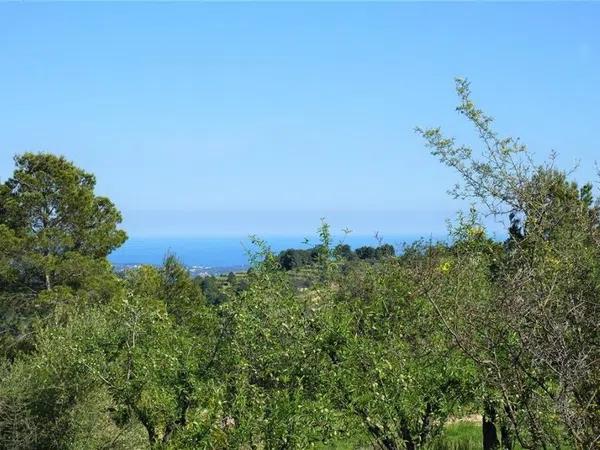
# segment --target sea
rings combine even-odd
[[[251,254],[257,251],[249,236],[229,236],[225,237],[130,237],[124,245],[109,255],[109,259],[118,271],[143,264],[160,265],[167,255],[173,254],[184,264],[188,267],[192,275],[207,275],[241,271],[245,270],[249,267]],[[394,246],[399,253],[405,244],[409,244],[420,238],[428,239],[435,239],[431,236],[405,235],[381,236],[383,237],[350,235],[343,236],[333,236],[332,245],[343,243],[350,245],[354,249],[363,245],[375,246],[386,243]],[[260,238],[276,253],[289,248],[306,249],[320,243],[317,236],[268,236]]]

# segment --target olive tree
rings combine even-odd
[[[442,432],[444,424],[450,416],[460,414],[461,407],[469,402],[472,390],[472,368],[438,322],[435,311],[413,282],[405,265],[414,263],[409,260],[388,259],[377,264],[358,263],[338,280],[338,285],[324,313],[326,323],[323,334],[323,346],[330,358],[330,380],[338,407],[356,422],[373,441],[376,446],[391,450],[423,448]]]
[[[438,159],[461,174],[463,182],[452,191],[456,196],[471,199],[482,214],[506,218],[508,234],[503,250],[489,264],[492,291],[472,292],[466,304],[485,304],[484,308],[464,308],[458,300],[444,308],[431,298],[450,332],[485,375],[486,385],[517,440],[525,449],[561,445],[565,440],[576,448],[594,448],[600,441],[600,415],[598,386],[600,382],[600,334],[597,321],[600,311],[600,244],[599,209],[593,198],[591,184],[580,187],[568,179],[568,174],[555,168],[553,158],[546,164],[537,164],[527,148],[517,139],[500,137],[492,128],[492,120],[473,104],[468,81],[456,80],[460,102],[457,110],[472,123],[482,145],[481,151],[456,143],[454,139],[445,137],[439,128],[418,129]],[[459,256],[462,263],[480,257],[483,248],[471,247]],[[462,320],[453,320],[456,310],[461,311]]]

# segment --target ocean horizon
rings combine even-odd
[[[108,258],[111,263],[118,266],[145,264],[158,265],[162,263],[167,255],[173,254],[184,264],[189,267],[222,268],[247,267],[249,263],[249,255],[257,249],[253,246],[249,236],[200,236],[198,237],[130,237],[123,246],[111,253]],[[426,239],[441,240],[441,236],[411,234],[385,235],[378,238],[373,235],[354,235],[350,234],[345,236],[332,236],[332,246],[342,242],[349,245],[354,249],[361,246],[377,246],[381,243],[393,245],[397,251],[401,250],[404,244],[408,244],[422,238]],[[290,248],[302,249],[312,247],[318,244],[319,240],[317,236],[259,236],[275,253]]]

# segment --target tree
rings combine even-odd
[[[94,195],[95,178],[62,157],[44,153],[38,154],[26,153],[15,157],[16,168],[12,176],[0,186],[0,312],[5,319],[0,325],[0,351],[11,360],[19,351],[32,349],[31,323],[34,317],[47,316],[57,303],[65,303],[76,298],[79,303],[87,299],[94,302],[107,301],[118,288],[118,283],[106,258],[109,253],[125,241],[127,235],[116,227],[121,221],[121,214],[108,199]]]
[[[435,311],[424,297],[420,295],[405,266],[392,259],[375,264],[360,263],[337,281],[339,289],[332,293],[332,299],[323,306],[322,345],[331,362],[327,378],[337,406],[353,422],[358,423],[374,442],[375,447],[391,450],[424,448],[433,438],[441,433],[448,416],[459,413],[459,407],[469,399],[472,391],[472,366],[460,353],[435,319]]]
[[[230,287],[235,287],[236,282],[236,278],[235,273],[230,271],[227,276],[227,283],[228,283]]]
[[[358,258],[363,260],[367,259],[375,259],[376,257],[376,249],[370,246],[363,246],[356,249],[355,253]]]
[[[288,249],[281,252],[279,256],[279,262],[282,268],[286,270],[291,270],[300,267],[305,264],[302,251],[293,249]]]
[[[386,258],[395,256],[395,251],[394,247],[390,244],[383,244],[377,247],[365,246],[360,247],[355,250],[356,258],[364,260],[378,260]]]
[[[222,304],[227,300],[227,296],[221,287],[215,276],[201,276],[196,278],[196,282],[200,287],[204,296],[209,304],[216,305]]]
[[[348,244],[343,244],[341,243],[337,245],[334,248],[333,252],[335,256],[343,260],[352,260],[355,256],[351,248]]]
[[[600,246],[599,207],[594,204],[591,185],[580,187],[567,179],[567,174],[554,168],[553,158],[546,165],[538,165],[518,139],[500,137],[491,127],[493,121],[473,104],[468,81],[458,79],[456,84],[460,102],[457,110],[472,123],[482,143],[483,150],[479,153],[468,146],[456,144],[454,139],[443,136],[439,128],[419,130],[435,156],[462,176],[464,182],[453,191],[456,196],[471,199],[484,213],[509,219],[509,235],[504,251],[482,266],[488,268],[491,289],[459,297],[461,301],[442,305],[435,296],[429,296],[456,341],[486,375],[484,382],[490,398],[489,406],[496,405],[519,443],[526,448],[558,447],[566,442],[574,448],[596,448],[600,440],[600,394],[597,388],[600,383],[600,337],[597,322],[600,312]],[[471,245],[482,237],[485,231],[473,220],[469,227],[462,227],[462,250],[456,266],[483,259],[491,245]],[[469,286],[474,272],[470,270],[460,278],[462,286]]]
[[[315,305],[295,290],[287,272],[282,269],[277,258],[264,243],[257,241],[259,252],[253,257],[254,265],[248,277],[249,286],[224,306],[231,320],[231,340],[226,352],[229,363],[226,367],[223,376],[228,386],[227,391],[226,406],[231,418],[227,436],[228,448],[243,448],[256,446],[273,449],[306,448],[317,442],[324,441],[336,431],[337,415],[321,385],[321,372],[327,356],[319,348],[315,325]]]
[[[113,250],[122,244],[126,238],[125,232],[116,228],[121,221],[121,214],[108,199],[94,195],[95,176],[78,168],[64,158],[45,153],[26,153],[15,157],[16,168],[11,178],[0,186],[0,225],[6,233],[10,233],[13,243],[18,249],[18,254],[8,262],[2,264],[10,269],[10,276],[2,281],[16,289],[51,290],[56,284],[77,287],[80,281],[69,276],[69,266],[75,263],[81,268],[81,262],[102,260]]]
[[[390,244],[382,244],[375,249],[375,255],[377,259],[383,259],[381,258],[391,257],[395,256],[395,251],[394,247]]]
[[[222,342],[220,323],[214,311],[205,304],[198,288],[174,258],[169,257],[162,268],[146,266],[127,272],[124,280],[125,288],[106,303],[71,309],[66,320],[56,314],[50,323],[36,323],[37,342],[36,351],[30,354],[20,354],[7,371],[0,365],[0,448],[42,448],[46,449],[81,448],[136,448],[172,445],[176,448],[193,448],[206,440],[216,443],[220,434],[221,409],[218,403],[221,397],[219,386],[215,381],[214,369]]]

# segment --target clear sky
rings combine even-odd
[[[556,149],[565,168],[580,160],[579,178],[592,179],[599,150],[597,133],[600,126],[600,3],[467,3],[287,4],[265,3],[44,4],[0,3],[0,180],[12,173],[12,155],[26,150],[59,152],[98,176],[98,192],[111,198],[123,212],[130,235],[290,234],[310,232],[324,215],[337,227],[347,226],[359,233],[439,233],[459,206],[445,192],[457,180],[429,154],[413,130],[415,126],[441,125],[451,134],[464,135],[467,129],[455,113],[454,76],[469,77],[478,104],[496,118],[501,132],[521,137],[538,156]]]

